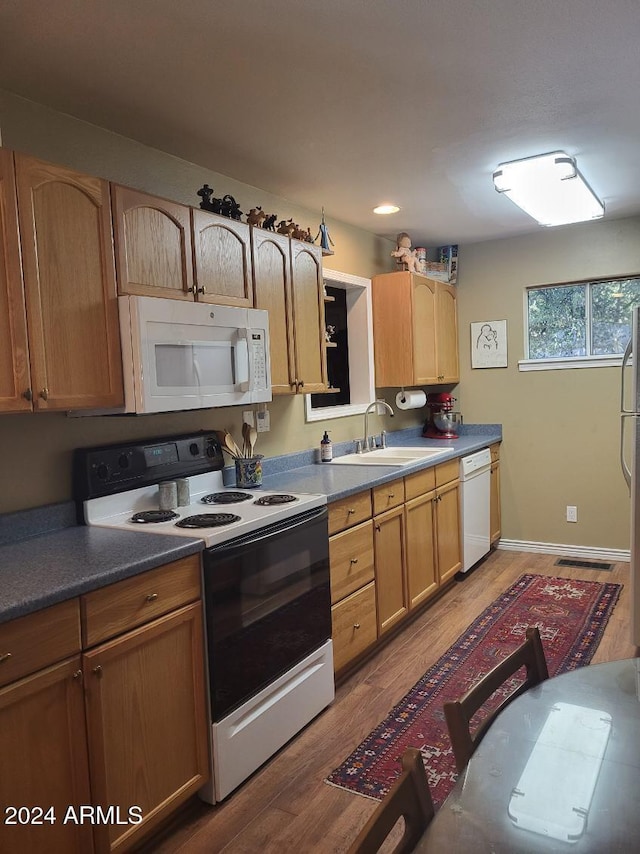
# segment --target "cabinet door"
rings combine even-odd
[[[130,843],[167,816],[182,802],[199,789],[209,776],[207,753],[208,747],[204,672],[201,603],[197,602],[102,645],[84,655],[86,679],[86,700],[93,801],[104,808],[117,806],[125,819],[132,805],[142,808],[143,822],[137,825],[115,824],[93,828],[96,852],[106,852]]]
[[[376,594],[379,634],[386,632],[402,619],[408,612],[408,599],[405,574],[405,564],[404,545],[405,541],[404,524],[404,507],[400,506],[374,518],[374,543]]]
[[[122,369],[117,309],[109,188],[107,181],[85,176],[68,169],[16,154],[15,159],[30,351],[31,375],[34,388],[34,407],[38,410],[114,407],[123,404]]]
[[[289,238],[253,227],[251,233],[255,307],[269,311],[270,351],[272,390],[273,394],[292,394],[296,393],[295,374],[295,358],[293,321]]]
[[[501,533],[501,517],[500,494],[500,466],[499,461],[491,464],[490,475],[490,544],[493,546],[500,539]]]
[[[437,490],[436,512],[437,534],[437,550],[439,583],[443,584],[461,569],[460,515],[459,504],[459,481],[454,481]]]
[[[291,249],[293,322],[294,330],[296,377],[299,393],[315,393],[327,390],[326,354],[324,335],[324,303],[321,267],[322,256],[321,249],[293,239],[290,243]]]
[[[13,157],[12,151],[0,148],[0,412],[31,410],[31,388],[28,357],[27,330],[19,239]]]
[[[116,253],[116,268],[119,294],[132,294],[193,300],[193,267],[191,235],[190,208],[118,185],[111,185]]]
[[[411,286],[411,278],[409,273],[399,272],[375,276],[372,281],[372,298],[375,372],[376,387],[392,387],[413,384],[413,340]]]
[[[411,283],[413,346],[413,375],[410,383],[425,385],[440,382],[437,360],[437,338],[438,334],[436,306],[437,302],[437,282],[420,275],[411,275]]]
[[[253,292],[250,235],[250,227],[243,223],[201,210],[192,209],[195,279],[195,283],[198,301],[217,304],[253,307]]]
[[[0,801],[3,813],[0,823],[0,852],[27,852],[31,854],[87,854],[93,851],[91,825],[63,821],[68,809],[73,808],[76,816],[80,806],[91,804],[84,711],[82,675],[79,656],[35,674],[0,690],[0,753],[2,764],[0,779]],[[53,810],[43,815],[31,812],[31,821],[25,824],[8,825],[6,809],[9,805]],[[41,824],[32,822],[37,816]]]
[[[435,490],[405,503],[406,550],[406,559],[409,608],[413,608],[425,601],[438,589],[438,580],[436,563],[434,520]]]
[[[437,367],[437,382],[442,383],[451,383],[459,381],[459,371],[456,287],[440,282],[436,282],[437,288],[436,305]]]

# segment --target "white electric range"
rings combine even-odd
[[[223,486],[223,453],[216,435],[203,433],[77,450],[74,455],[74,492],[82,520],[88,525],[202,539],[203,605],[207,649],[212,739],[212,780],[200,793],[203,799],[212,803],[223,799],[333,701],[335,693],[331,633],[331,609],[326,496],[318,494],[284,494],[260,488],[244,490]],[[160,510],[160,483],[186,479],[189,490],[189,504],[169,510]]]

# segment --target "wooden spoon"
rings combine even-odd
[[[242,454],[229,432],[225,431],[215,431],[224,449],[234,458],[241,458]]]
[[[248,436],[250,455],[252,458],[254,455],[254,449],[257,439],[258,434],[256,428],[249,425]]]

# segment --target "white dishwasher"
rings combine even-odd
[[[491,455],[487,448],[462,458],[460,462],[463,556],[462,572],[466,572],[476,564],[490,549],[490,477]]]

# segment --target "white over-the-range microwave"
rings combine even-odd
[[[137,296],[120,296],[118,300],[123,362],[125,397],[125,412],[141,414],[259,403],[272,400],[269,349],[268,311],[247,308],[189,302],[164,298]]]

